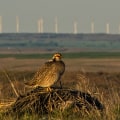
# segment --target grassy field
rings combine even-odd
[[[37,54],[36,57],[32,54],[33,55],[27,56],[23,55],[19,56],[14,55],[12,56],[7,55],[3,56],[0,55],[0,112],[0,119],[3,120],[35,120],[37,119],[42,120],[46,119],[53,120],[59,119],[57,120],[74,120],[72,119],[79,120],[119,120],[120,118],[120,86],[119,88],[120,82],[120,58],[119,54],[116,53],[116,55],[112,53],[101,53],[100,52],[99,57],[97,53],[92,53],[90,54],[89,52],[85,54],[81,53],[71,54],[63,54],[64,58],[62,59],[64,60],[66,65],[66,69],[65,73],[62,78],[62,81],[63,87],[69,87],[69,88],[87,92],[99,99],[105,106],[105,110],[102,112],[93,109],[88,113],[83,110],[82,109],[80,113],[71,113],[71,111],[63,111],[65,112],[58,111],[46,116],[39,116],[35,114],[31,115],[27,113],[22,116],[22,118],[15,118],[15,116],[7,115],[3,115],[3,112],[6,108],[8,106],[12,103],[13,103],[16,98],[16,95],[11,85],[9,80],[11,80],[17,92],[22,94],[26,92],[26,87],[25,89],[24,81],[29,81],[27,80],[33,79],[32,78],[39,67],[40,66],[51,57],[51,54]],[[58,83],[55,85],[58,86]]]
[[[63,53],[64,58],[71,58],[69,59],[76,58],[120,58],[120,52],[79,52],[75,53]],[[11,57],[9,58],[24,59],[35,59],[50,58],[52,55],[52,53],[45,53],[33,54],[29,54],[23,53],[25,54],[0,54],[0,58],[7,58]]]

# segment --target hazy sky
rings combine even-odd
[[[70,32],[69,33],[73,32],[73,21],[77,21],[78,25],[78,32],[83,33],[89,33],[91,29],[90,25],[92,20],[93,22],[94,20],[95,27],[95,31],[99,33],[100,32],[105,32],[105,25],[108,21],[110,25],[110,29],[111,33],[117,33],[118,31],[118,26],[120,23],[120,0],[0,0],[0,16],[2,16],[2,20],[3,32],[16,32],[16,16],[19,16],[20,26],[20,32],[37,32],[37,20],[42,17],[44,21],[44,31],[47,32],[54,32],[54,20],[56,15],[58,19],[58,31],[64,33]]]

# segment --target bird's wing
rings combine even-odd
[[[52,61],[50,62],[46,62],[37,72],[34,76],[32,80],[28,81],[29,82],[25,84],[32,86],[33,86],[37,84],[37,83],[45,80],[45,78],[47,82],[47,78],[48,79],[52,77],[56,77],[58,74],[59,73],[55,72],[55,68]]]

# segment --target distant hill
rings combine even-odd
[[[45,33],[41,34],[35,33],[2,33],[4,34],[0,34],[0,48],[1,52],[5,51],[5,50],[9,51],[13,51],[17,50],[21,51],[28,50],[35,51],[33,50],[46,51],[62,51],[66,52],[73,51],[94,51],[120,51],[120,35],[108,34],[63,34]]]

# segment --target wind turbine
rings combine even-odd
[[[0,16],[0,33],[2,33],[2,16]]]
[[[119,35],[120,33],[120,25],[119,23],[118,30]]]
[[[110,32],[110,26],[108,22],[106,25],[106,34],[109,34]]]
[[[73,25],[74,29],[73,27],[73,33],[76,34],[78,33],[77,27],[77,23],[78,22],[74,21]]]
[[[55,32],[57,35],[58,31],[58,20],[56,16],[55,18]]]
[[[38,33],[43,33],[43,19],[41,17],[38,21]]]
[[[16,16],[16,32],[19,33],[19,18],[20,17]]]
[[[94,22],[91,22],[91,33],[95,33]]]

